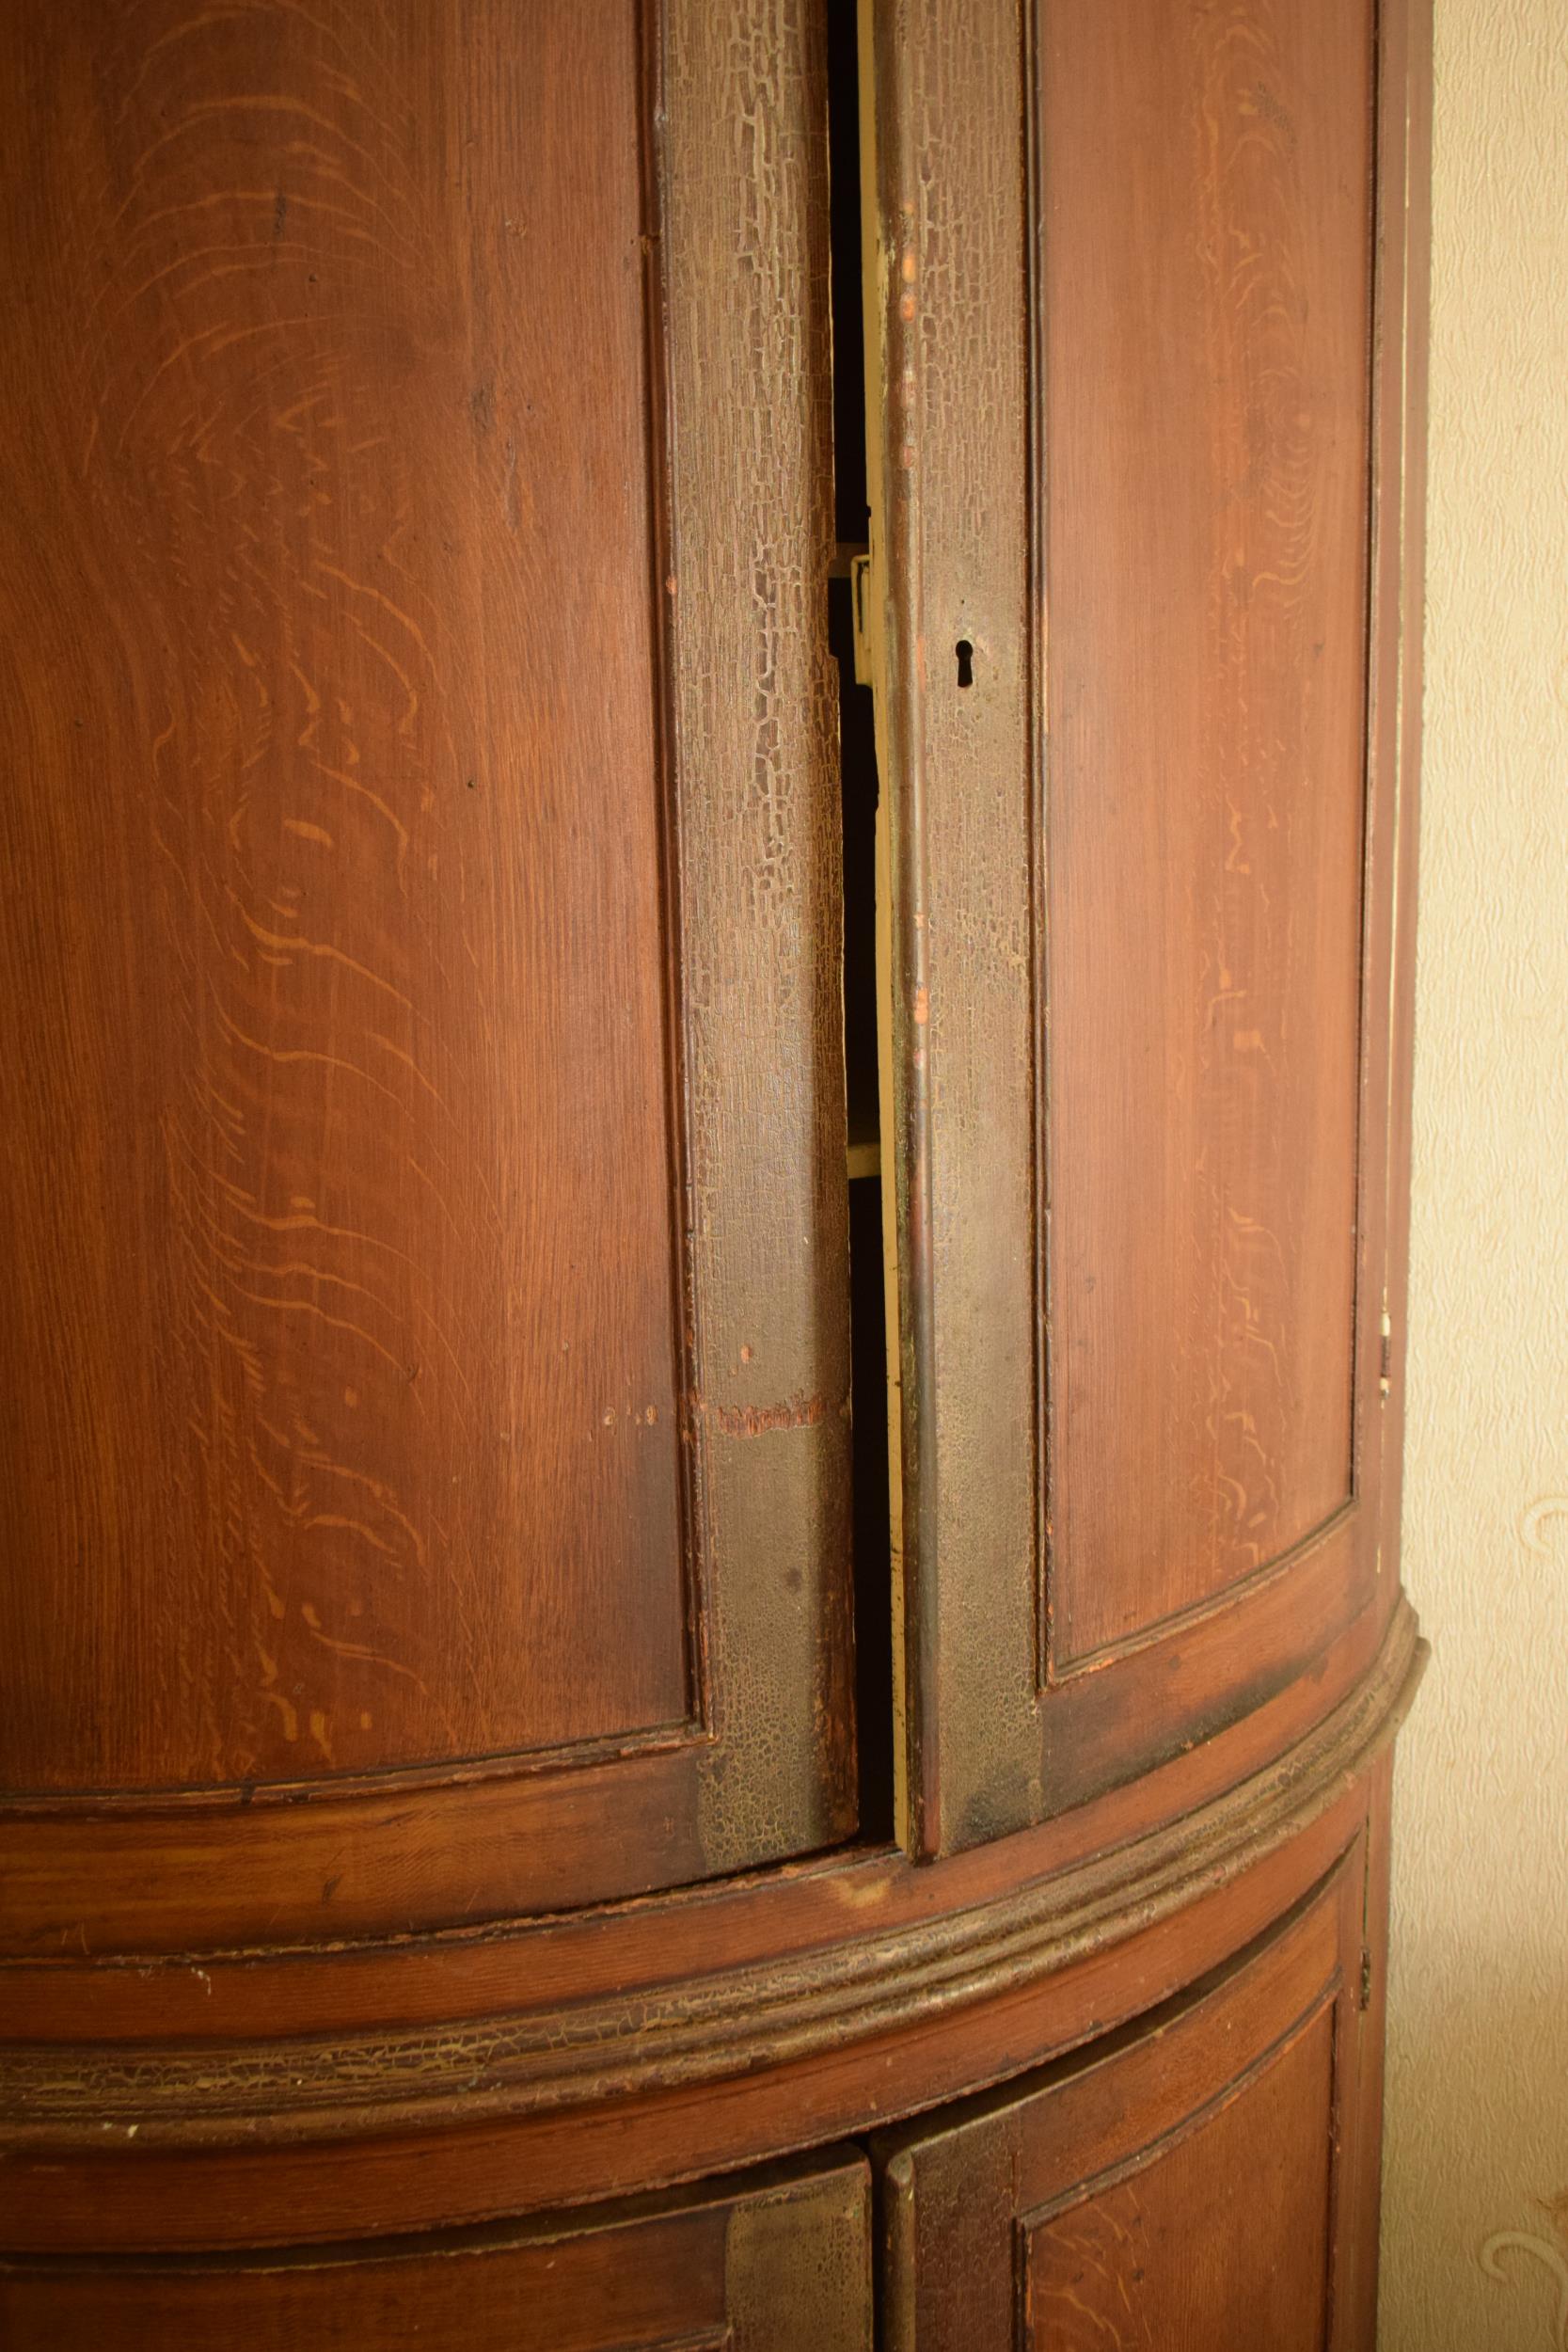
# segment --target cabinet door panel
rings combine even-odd
[[[24,1699],[6,1718],[7,1783],[23,1790],[265,1782],[648,1732],[686,1715],[658,765],[638,42],[630,8],[542,11],[523,74],[494,8],[421,14],[388,54],[350,47],[356,87],[319,123],[344,46],[280,9],[264,47],[252,16],[198,27],[185,10],[76,8],[51,68],[23,61],[65,139],[22,242],[40,273],[15,329],[12,424],[25,450],[29,534],[9,562],[26,743],[13,866],[31,921],[10,1001],[24,1072],[20,1350],[40,1365],[13,1458],[15,1566],[5,1594]],[[107,311],[85,369],[80,350],[95,296]],[[110,128],[91,78],[126,101]],[[569,99],[591,138],[560,142]],[[135,89],[139,44],[161,61]]]
[[[869,2173],[863,2159],[827,2156],[808,2170],[781,2169],[726,2196],[702,2190],[630,2209],[502,2233],[455,2234],[429,2249],[411,2240],[397,2247],[135,2267],[0,2265],[0,2313],[12,2352],[72,2352],[110,2341],[124,2352],[161,2352],[168,2344],[199,2339],[273,2352],[340,2344],[362,2352],[869,2352],[871,2330]]]
[[[1329,2258],[1329,2136],[1333,2074],[1331,2016],[1323,2010],[1227,2098],[1165,2147],[1055,2204],[1022,2225],[1027,2342],[1058,2352],[1092,2345],[1189,2347],[1231,2352],[1266,2344],[1275,2352],[1322,2352]]]
[[[193,1943],[253,1933],[241,1879],[285,1935],[333,1917],[319,1826],[254,1828],[274,1803],[328,1804],[363,1926],[380,1870],[396,1924],[621,1892],[817,1845],[849,1826],[845,1249],[832,679],[820,586],[833,545],[821,28],[775,5],[511,7],[462,0],[404,13],[71,3],[6,16],[6,239],[17,278],[0,384],[13,492],[7,523],[4,1063],[9,1291],[0,1630],[9,1672],[0,1757],[32,1934],[62,1930],[93,1836],[190,1879]],[[504,1888],[346,1836],[356,1801],[459,1780],[509,1784],[510,1799],[452,1788],[429,1850],[458,1851],[465,1804],[525,1839]],[[54,1804],[63,1860],[50,1889],[27,1820]]]
[[[1420,7],[1342,0],[1306,12],[1267,0],[1115,0],[1101,8],[996,0],[955,40],[942,10],[913,1],[868,18],[881,309],[873,331],[883,402],[874,462],[873,566],[888,814],[893,1158],[900,1249],[901,1526],[911,1837],[941,1852],[1086,1800],[1258,1705],[1358,1626],[1352,1672],[1369,1664],[1394,1604],[1397,1465],[1385,1458],[1385,1397],[1397,1372],[1402,1171],[1394,1162],[1409,972],[1408,896],[1395,904],[1414,780],[1414,728],[1401,722],[1417,575],[1418,276],[1406,246],[1422,201]]]
[[[987,2352],[1023,2344],[1046,2352],[1158,2347],[1160,2352],[1336,2351],[1360,2341],[1354,2297],[1338,2292],[1375,2193],[1375,2147],[1362,2147],[1360,1986],[1365,1847],[1359,1842],[1312,1899],[1219,1978],[1102,2046],[962,2112],[946,2125],[887,2141],[888,2220],[883,2254],[893,2352]]]
[[[1271,1566],[1351,1502],[1366,705],[1373,0],[1221,8],[1119,0],[1092,13],[1044,8],[1039,73],[1042,558],[1049,644],[1044,707],[1049,1260],[1047,1569],[1053,1664],[1062,1669],[1150,1630]]]

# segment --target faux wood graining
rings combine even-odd
[[[6,1320],[10,1522],[0,1623],[19,1690],[4,1719],[5,1781],[17,1789],[287,1778],[626,1734],[687,1715],[658,707],[641,140],[644,81],[631,1],[535,9],[523,45],[504,8],[470,0],[382,21],[357,8],[197,13],[175,0],[128,9],[9,11],[8,243],[24,278],[8,334],[9,868],[7,1076],[13,1306]]]
[[[1055,2352],[1139,2352],[1151,2343],[1167,2352],[1321,2352],[1328,2297],[1330,2153],[1333,2135],[1333,2012],[1320,2010],[1311,2022],[1185,2133],[1126,2172],[1074,2192],[1025,2230],[1027,2344]]]
[[[1141,1632],[1259,1569],[1322,1525],[1351,1494],[1363,911],[1373,61],[1371,0],[1113,0],[1087,11],[1043,1],[1038,42],[1040,517],[1045,603],[1044,812],[1050,1319],[1050,1632],[1057,1665]]]
[[[1419,1666],[1404,1640],[1355,1699],[1259,1772],[1247,1759],[1277,1753],[1281,1704],[1312,1718],[1311,1694],[1294,1692],[1155,1777],[1171,1817],[1150,1834],[1133,1828],[1151,1797],[1138,1788],[1015,1838],[926,1867],[869,1852],[497,1932],[325,1950],[110,1964],[64,1959],[7,1970],[0,2020],[0,2248],[66,2252],[298,2243],[494,2217],[612,2197],[811,2145],[997,2081],[1137,2015],[1226,1960],[1297,1903],[1358,1836],[1367,1809],[1366,1772],[1390,1741]]]
[[[0,2325],[9,2352],[82,2352],[109,2342],[120,2352],[158,2352],[195,2339],[272,2352],[346,2344],[388,2352],[636,2352],[678,2346],[680,2352],[869,2352],[871,2342],[870,2178],[863,2157],[828,2150],[811,2165],[758,2173],[732,2190],[698,2189],[552,2224],[468,2235],[206,2265],[0,2266]]]
[[[1357,2233],[1356,2195],[1375,2205],[1376,2146],[1360,2147],[1355,2089],[1365,1841],[1358,1838],[1317,1894],[1227,1973],[1077,2060],[880,2145],[887,2184],[882,2260],[890,2352],[1372,2352],[1353,2305],[1337,2291]]]
[[[1365,1673],[1396,1606],[1397,1385],[1402,1250],[1416,732],[1403,723],[1419,561],[1407,485],[1419,458],[1419,294],[1408,268],[1425,203],[1420,0],[1288,9],[1263,0],[1117,0],[1101,10],[1000,0],[964,13],[904,0],[862,13],[876,114],[872,571],[893,866],[888,913],[900,1331],[909,1829],[916,1850],[941,1853],[1096,1797],[1339,1658]]]
[[[15,808],[0,810],[22,923],[4,1014],[23,1395],[0,1639],[22,1679],[17,1756],[32,1793],[0,1802],[0,2335],[24,2347],[182,2340],[863,2352],[871,2335],[866,2165],[834,2138],[884,2129],[886,2343],[1366,2345],[1372,2303],[1386,1777],[1382,1758],[1420,1664],[1413,1620],[1380,1559],[1377,1329],[1364,1315],[1354,1390],[1366,1504],[1284,1572],[1052,1678],[1039,1609],[1045,1575],[1045,1140],[1057,1149],[1041,1009],[1052,1012],[1050,337],[1101,289],[1062,292],[1047,248],[1053,0],[864,0],[875,287],[879,679],[893,891],[886,906],[909,1638],[903,1670],[913,1858],[853,1831],[837,791],[824,588],[832,549],[823,12],[812,0],[68,1],[48,24],[7,23],[5,224],[33,273],[0,373],[24,524],[5,552],[20,681]],[[1357,1131],[1334,1142],[1365,1298],[1383,1282],[1395,903],[1390,606],[1405,601],[1404,0],[1382,0],[1366,1003]],[[1354,78],[1337,52],[1284,121],[1232,78],[1219,186],[1266,195],[1323,169],[1302,124]],[[1327,973],[1346,943],[1318,829],[1341,801],[1293,816],[1312,939],[1249,935],[1256,986]],[[1309,43],[1272,0],[1148,0],[1165,25]],[[1227,430],[1273,383],[1277,305],[1234,327]],[[667,1387],[585,1432],[576,1418],[594,1361],[642,1373],[661,1349]],[[346,1639],[305,1568],[349,1562],[323,1592],[390,1612],[408,1646]],[[1074,230],[1090,270],[1132,245],[1128,188]],[[344,1352],[377,1335],[420,1368],[400,1391],[346,1377]],[[315,1222],[245,1227],[270,1284],[231,1263],[240,1207],[272,1219],[295,1177]],[[396,1550],[357,1562],[389,1499],[425,1547],[401,1585]],[[1275,389],[1247,531],[1289,536],[1275,516]],[[189,1215],[169,1137],[212,1157],[204,1223]],[[502,1405],[529,1403],[538,1458],[489,1453]],[[244,1696],[259,1611],[296,1645]],[[315,1480],[367,1481],[351,1526],[321,1519]],[[330,1657],[330,1707],[283,1684],[299,1653]],[[1303,1139],[1298,1073],[1252,1106]],[[411,1340],[451,1302],[457,1370]],[[1148,364],[1145,313],[1122,297],[1127,369]],[[458,1150],[416,1195],[412,1143]]]
[[[835,725],[822,584],[833,541],[821,26],[795,7],[577,6],[451,0],[412,11],[73,1],[5,13],[5,234],[14,274],[0,386],[7,449],[3,1010],[8,1262],[0,1788],[26,1795],[312,1785],[686,1738],[686,1751],[637,1765],[617,1832],[613,1769],[541,1777],[483,1827],[540,1861],[545,1901],[618,1891],[816,1843],[848,1825],[847,1394]],[[287,1822],[267,1834],[280,1921],[310,1915],[375,1842],[289,1870]],[[388,1851],[372,1868],[390,1925],[419,1915],[418,1876]]]

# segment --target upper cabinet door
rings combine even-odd
[[[875,178],[873,595],[889,811],[893,1149],[897,1169],[909,1820],[921,1851],[960,1846],[1083,1801],[1176,1753],[1321,1665],[1325,1703],[1370,1661],[1396,1598],[1398,1416],[1388,1404],[1402,1318],[1402,1066],[1414,750],[1420,261],[1422,56],[1406,1],[995,0],[955,20],[936,0],[908,0],[865,17]]]
[[[853,1829],[836,710],[823,588],[833,548],[824,50],[818,14],[774,0],[437,0],[408,9],[66,0],[5,11],[4,646],[0,1050],[6,1145],[0,1835],[13,1941],[179,1947],[404,1928],[615,1897],[816,1848]]]

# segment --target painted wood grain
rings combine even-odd
[[[1088,14],[1047,3],[1040,21],[1040,482],[1046,682],[1044,767],[1051,1477],[1050,1603],[1054,1659],[1063,1663],[1141,1632],[1263,1568],[1326,1521],[1352,1495],[1366,762],[1374,54],[1371,0],[1333,0],[1323,8],[1117,0]]]
[[[15,277],[0,387],[8,446],[4,946],[6,1526],[0,1625],[12,1686],[0,1734],[0,1832],[75,1800],[71,1941],[103,1930],[100,1830],[195,1941],[230,1838],[286,1940],[332,1930],[339,1894],[372,1927],[600,1899],[827,1843],[853,1826],[846,1225],[836,723],[824,585],[834,542],[823,26],[794,4],[542,7],[455,0],[415,11],[74,1],[5,16],[5,235]]]

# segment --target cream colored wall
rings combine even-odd
[[[1384,2227],[1382,2352],[1564,2352],[1568,2345],[1568,0],[1437,0],[1427,690],[1419,921],[1405,1575],[1435,1655],[1399,1756]]]

